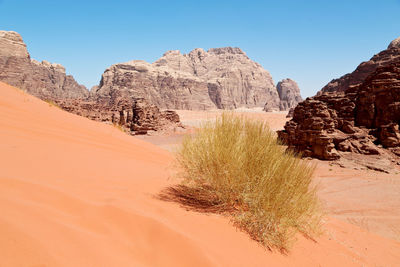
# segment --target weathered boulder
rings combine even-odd
[[[66,75],[64,67],[58,64],[52,64],[46,61],[39,62],[30,58],[26,45],[18,33],[10,31],[0,31],[0,81],[2,81],[22,89],[40,98],[45,99],[68,98],[82,98],[87,97],[89,93],[86,87],[77,83],[72,76]]]

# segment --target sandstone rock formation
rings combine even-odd
[[[72,76],[66,75],[65,68],[58,64],[52,64],[46,61],[41,62],[31,59],[24,42],[18,33],[10,31],[0,31],[0,80],[9,84],[25,90],[34,95],[43,99],[70,98],[83,98],[88,96],[89,92],[84,86],[77,83]]]
[[[151,103],[163,109],[193,109],[202,110],[216,108],[208,96],[208,88],[207,83],[185,72],[176,71],[170,68],[164,67],[158,67],[143,61],[131,61],[126,63],[116,64],[107,69],[102,76],[100,84],[97,90],[92,92],[92,96],[104,99],[110,99],[113,93],[117,92],[125,97],[132,97],[145,98]]]
[[[292,120],[287,122],[283,131],[278,131],[279,138],[291,148],[303,152],[303,156],[310,156],[325,160],[334,160],[348,153],[370,155],[377,155],[381,158],[387,158],[400,165],[400,133],[399,129],[400,117],[400,56],[390,64],[379,67],[365,79],[363,83],[355,86],[351,86],[344,92],[329,92],[305,100],[295,108]]]
[[[284,79],[277,84],[277,90],[279,95],[280,101],[280,105],[279,109],[282,111],[289,110],[293,108],[299,103],[303,100],[300,94],[300,90],[297,84],[294,80],[287,78],[288,79]]]
[[[152,64],[137,60],[113,65],[104,72],[100,83],[93,93],[98,97],[107,98],[115,91],[119,91],[124,95],[144,98],[161,108],[186,109],[192,109],[203,110],[216,108],[221,109],[232,109],[242,107],[252,108],[265,106],[265,110],[270,111],[288,108],[287,100],[294,104],[295,99],[284,99],[286,104],[282,104],[270,74],[257,63],[248,58],[240,48],[224,47],[226,48],[214,48],[207,51],[200,49],[196,49],[187,54],[182,54],[178,51],[168,51],[159,59]]]
[[[298,86],[293,80],[286,79],[278,83],[278,91],[274,84],[271,75],[257,63],[249,59],[241,49],[232,47],[214,48],[208,50],[196,49],[187,54],[182,54],[178,51],[169,51],[153,64],[138,60],[113,65],[104,72],[99,85],[93,87],[90,92],[83,86],[78,84],[71,75],[66,75],[64,66],[45,61],[39,62],[30,58],[27,48],[20,35],[15,32],[0,31],[0,80],[20,88],[42,99],[51,100],[67,111],[96,120],[117,124],[133,134],[145,133],[149,131],[159,131],[165,128],[180,126],[179,117],[174,111],[162,111],[158,109],[187,109],[204,110],[217,108],[224,109],[264,107],[264,111],[288,110],[301,101]]]
[[[246,54],[239,48],[226,47],[222,48],[212,48],[207,51],[199,48],[192,51],[186,55],[181,55],[178,50],[167,53],[153,64],[157,66],[167,66],[173,69],[190,73],[194,76],[199,78],[208,84],[208,92],[210,98],[217,108],[222,109],[229,109],[243,107],[251,108],[254,107],[263,107],[267,102],[270,103],[271,109],[279,109],[279,98],[271,76],[262,66],[248,58]]]
[[[397,38],[390,43],[387,49],[382,51],[376,55],[375,55],[368,61],[362,63],[358,66],[354,72],[345,75],[328,83],[325,87],[323,87],[319,93],[320,94],[324,92],[343,92],[351,86],[359,85],[365,80],[367,76],[374,72],[378,67],[383,66],[389,65],[393,62],[397,61],[400,56],[400,38]]]
[[[370,61],[360,64],[355,71],[329,83],[315,97],[309,98],[297,105],[293,112],[293,118],[286,123],[284,130],[278,132],[278,137],[291,149],[302,152],[304,156],[314,157],[324,160],[334,160],[339,159],[338,164],[345,167],[363,166],[372,169],[387,172],[394,172],[400,164],[400,133],[399,129],[400,119],[400,38],[391,42],[387,49],[374,56]]]
[[[89,96],[89,91],[83,86],[78,84],[71,75],[66,75],[65,68],[59,64],[52,64],[46,61],[39,62],[31,58],[23,41],[21,36],[15,32],[0,31],[0,80],[7,83],[25,90],[29,93],[45,100],[50,100],[55,103],[60,107],[70,112],[96,120],[116,124],[132,134],[143,134],[149,131],[158,131],[163,130],[169,127],[176,127],[180,126],[179,116],[174,111],[167,111],[161,112],[156,106],[148,104],[146,101],[140,99],[140,94],[127,95],[122,91],[113,91],[106,97],[99,96],[94,93],[96,89]],[[139,73],[145,70],[147,62],[138,67]],[[177,87],[177,91],[184,90],[185,80],[182,87]],[[169,83],[168,79],[165,79],[161,83]],[[121,66],[129,69],[130,65]],[[211,101],[206,98],[210,105],[212,105]],[[149,84],[149,88],[153,87],[153,84]],[[122,83],[125,77],[121,77]],[[140,83],[140,78],[136,80]]]
[[[292,108],[290,108],[286,117],[287,118],[292,118],[294,113],[294,107]]]
[[[158,107],[149,103],[145,100],[141,98],[128,98],[120,96],[116,97],[115,94],[111,101],[101,101],[74,99],[60,99],[56,100],[57,105],[69,112],[94,120],[114,124],[129,133],[134,135],[141,134],[146,134],[150,131],[154,132],[158,131],[173,130],[179,127],[183,127],[180,122],[180,118],[176,112],[168,110],[164,111],[160,111]]]
[[[103,74],[99,85],[92,88],[90,94],[84,86],[78,84],[71,75],[66,75],[64,67],[58,64],[52,64],[46,61],[39,62],[30,58],[27,48],[20,35],[15,32],[0,31],[0,80],[25,90],[34,95],[44,99],[56,100],[74,98],[85,98],[89,97],[89,101],[112,101],[112,96],[116,90],[119,95],[128,98],[142,98],[162,109],[193,109],[198,110],[217,109],[224,109],[264,107],[265,111],[288,110],[301,99],[297,85],[294,81],[286,80],[279,83],[279,93],[273,82],[271,75],[257,63],[248,58],[246,54],[239,48],[226,47],[222,48],[213,48],[206,51],[202,49],[195,49],[187,54],[182,54],[178,51],[168,51],[158,60],[152,64],[138,60],[112,65]]]

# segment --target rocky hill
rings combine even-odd
[[[312,98],[308,98],[294,108],[293,119],[287,122],[284,130],[278,132],[279,137],[291,148],[302,152],[304,156],[314,157],[325,160],[333,160],[345,157],[354,159],[359,155],[371,155],[376,157],[368,163],[368,168],[386,170],[382,167],[374,167],[378,162],[386,160],[387,165],[392,163],[400,165],[400,64],[400,54],[399,43],[400,39],[397,39],[390,44],[388,49],[378,54],[374,59],[390,54],[386,60],[380,60],[377,67],[359,83],[344,88],[344,92],[338,87],[338,91],[324,92]],[[362,66],[368,65],[372,68],[375,61],[359,65]],[[354,73],[346,77],[353,77],[351,81],[355,82]],[[358,75],[356,79],[362,79]]]
[[[351,86],[359,85],[365,80],[367,76],[374,72],[378,67],[390,65],[393,62],[397,61],[400,56],[400,37],[391,42],[386,50],[384,50],[377,54],[372,57],[369,61],[363,62],[356,68],[356,70],[337,79],[335,79],[330,82],[325,86],[324,86],[318,94],[322,94],[324,92],[343,92]]]
[[[196,49],[187,54],[182,54],[178,51],[169,51],[152,64],[138,60],[113,65],[104,72],[99,85],[92,88],[90,92],[83,86],[78,84],[71,75],[66,75],[65,68],[59,64],[53,64],[46,61],[39,62],[30,58],[26,45],[19,34],[15,32],[0,31],[0,80],[9,84],[20,88],[42,99],[51,100],[67,111],[96,120],[117,124],[127,131],[135,134],[161,130],[165,128],[180,126],[178,115],[172,111],[160,111],[160,109],[185,109],[194,110],[247,108],[264,107],[264,111],[287,110],[295,106],[301,99],[300,92],[296,82],[286,79],[278,83],[278,89],[274,85],[271,75],[257,63],[248,58],[241,49],[232,47],[214,48],[208,50]]]
[[[297,85],[294,81],[286,79],[278,84],[278,88],[274,85],[271,75],[257,63],[253,61],[239,48],[226,47],[222,48],[213,48],[206,51],[202,49],[195,49],[187,54],[182,54],[178,51],[168,51],[159,59],[152,64],[138,60],[112,65],[103,73],[100,84],[94,87],[90,93],[84,86],[77,83],[72,76],[66,75],[65,68],[59,64],[53,64],[46,61],[39,62],[30,58],[26,45],[18,33],[10,31],[0,31],[0,80],[25,90],[34,95],[44,99],[60,100],[64,99],[89,98],[90,101],[111,102],[114,95],[129,98],[144,98],[150,103],[162,109],[190,109],[194,110],[248,108],[263,107],[265,111],[287,110],[296,105],[302,99]]]
[[[60,107],[72,113],[87,117],[94,120],[117,124],[124,130],[133,134],[144,134],[150,131],[157,131],[169,128],[181,127],[179,117],[175,112],[169,111],[160,111],[157,106],[151,105],[137,95],[129,96],[120,95],[120,92],[115,92],[107,99],[90,95],[86,87],[77,83],[71,75],[66,75],[65,68],[59,64],[53,64],[46,61],[39,62],[30,58],[26,45],[23,41],[22,37],[16,32],[0,31],[0,81],[4,82],[27,91],[29,93],[45,100],[51,100]]]
[[[151,103],[163,109],[191,109],[202,110],[214,108],[215,106],[208,95],[208,87],[206,83],[198,78],[185,72],[176,71],[167,67],[157,67],[144,61],[135,61],[112,65],[103,74],[98,88],[91,92],[92,97],[98,98],[102,101],[112,101],[113,95],[118,94],[127,98],[134,97],[145,98]]]
[[[113,65],[106,70],[102,76],[99,86],[92,93],[93,97],[110,98],[113,91],[118,91],[125,95],[142,97],[161,108],[204,110],[213,108],[224,109],[264,107],[266,111],[281,110],[287,110],[289,105],[295,105],[301,97],[298,88],[286,87],[282,96],[285,103],[282,103],[277,89],[274,84],[271,75],[257,63],[248,58],[246,54],[239,48],[226,47],[222,48],[213,48],[206,51],[202,49],[195,49],[187,54],[182,54],[178,51],[168,51],[159,59],[152,64],[137,60]]]
[[[65,68],[59,64],[52,64],[46,61],[39,62],[30,58],[26,45],[21,37],[18,33],[10,31],[0,31],[0,80],[9,84],[25,90],[34,95],[43,99],[70,98],[83,98],[87,97],[89,93],[86,87],[77,83],[72,76],[66,75]]]

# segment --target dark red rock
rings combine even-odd
[[[400,56],[400,44],[399,37],[390,43],[387,49],[375,55],[368,61],[361,63],[356,69],[356,70],[337,79],[333,80],[324,87],[321,90],[318,94],[319,95],[325,92],[342,92],[346,91],[350,87],[359,85],[364,82],[368,75],[372,74],[378,67],[386,66],[398,60]]]
[[[389,65],[379,67],[372,73],[359,85],[350,87],[344,92],[334,92],[321,94],[302,102],[295,108],[292,120],[287,122],[283,131],[278,131],[279,138],[292,149],[303,152],[305,156],[310,156],[325,160],[339,159],[341,152],[349,152],[368,155],[395,155],[400,145],[400,133],[399,129],[400,117],[400,57]],[[383,153],[383,148],[390,148],[391,153]]]
[[[171,128],[182,127],[179,116],[176,112],[171,110],[161,111],[155,105],[149,104],[145,99],[132,99],[114,95],[115,98],[106,100],[102,99],[92,100],[63,99],[56,102],[60,107],[67,111],[93,120],[111,123],[120,127],[129,133],[135,135],[142,134],[146,134],[150,131],[156,132],[165,130]]]

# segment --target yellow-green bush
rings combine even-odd
[[[186,138],[177,153],[177,163],[187,188],[199,188],[201,193],[207,190],[210,195],[214,195],[226,206],[233,207],[236,212],[232,212],[234,223],[245,230],[254,238],[270,249],[275,248],[286,251],[289,247],[296,233],[300,232],[309,237],[319,232],[321,216],[315,189],[311,184],[314,167],[302,160],[292,152],[286,152],[277,140],[275,135],[263,121],[251,120],[231,114],[224,114],[213,122],[206,123],[193,135]]]
[[[45,99],[44,101],[49,104],[50,107],[54,107],[53,106],[61,109],[61,108],[57,103],[52,100],[48,99]]]

